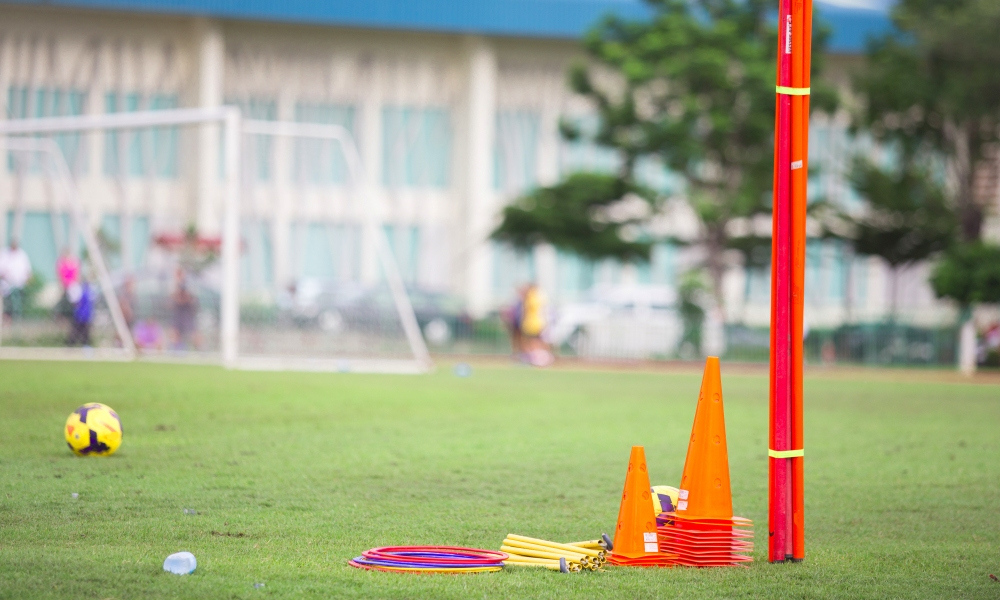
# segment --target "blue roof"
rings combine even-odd
[[[555,38],[569,39],[578,37],[606,14],[614,13],[622,17],[640,19],[649,14],[649,8],[640,0],[286,0],[0,0],[9,3],[181,15],[196,15],[220,18],[387,29],[467,33],[503,36]],[[830,51],[849,53],[862,51],[867,37],[890,31],[891,24],[884,10],[847,8],[817,3],[816,12],[833,27]]]
[[[887,11],[874,9],[850,8],[817,3],[814,9],[819,20],[824,22],[831,27],[832,31],[828,43],[828,50],[837,53],[861,53],[865,48],[867,40],[872,37],[878,37],[892,31],[893,27]]]

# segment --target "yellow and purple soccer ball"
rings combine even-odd
[[[76,454],[82,456],[110,456],[121,446],[123,431],[120,419],[114,410],[106,405],[98,403],[89,403],[80,407],[70,414],[65,427],[65,438],[70,449]]]
[[[676,511],[679,497],[679,490],[671,486],[654,486],[651,488],[654,510],[656,515],[666,512],[671,512]]]

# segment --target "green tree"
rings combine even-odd
[[[651,243],[635,240],[628,228],[635,227],[641,223],[647,211],[614,210],[615,206],[623,207],[622,199],[632,193],[639,203],[656,202],[655,194],[633,183],[628,179],[611,175],[592,173],[575,173],[556,185],[536,189],[503,209],[503,221],[493,234],[493,238],[526,249],[544,241],[591,259],[616,258],[625,261],[646,260],[649,256]]]
[[[866,208],[860,215],[845,217],[852,227],[851,237],[857,254],[881,257],[890,266],[890,316],[895,320],[898,301],[898,277],[902,268],[925,259],[948,248],[954,240],[957,226],[955,217],[942,188],[933,178],[926,168],[905,153],[898,168],[883,168],[864,158],[856,158],[851,175],[852,185],[866,202]]]
[[[583,39],[590,61],[570,70],[571,89],[588,99],[597,111],[598,127],[589,136],[593,143],[616,150],[621,158],[619,171],[603,177],[618,180],[589,191],[572,179],[529,195],[507,210],[495,237],[511,240],[542,240],[595,258],[603,256],[648,258],[649,244],[637,245],[632,238],[617,244],[607,241],[610,236],[636,232],[640,219],[609,229],[606,217],[628,191],[650,203],[650,215],[660,209],[657,198],[637,191],[636,166],[640,158],[651,158],[683,177],[687,187],[682,193],[700,221],[700,236],[695,242],[705,249],[705,261],[716,302],[722,306],[721,281],[728,264],[727,255],[735,249],[750,254],[751,247],[770,240],[752,239],[743,245],[731,234],[732,221],[770,213],[774,124],[776,32],[773,25],[775,2],[767,0],[648,0],[654,14],[646,21],[628,21],[609,16]],[[814,79],[813,106],[831,108],[837,101],[831,87]],[[814,72],[822,68],[825,34],[817,29],[813,59]],[[571,139],[587,135],[573,123],[563,122],[563,135]],[[565,233],[572,231],[576,237],[572,241]]]
[[[1000,44],[995,43],[1000,27],[1000,3],[995,0],[901,0],[891,13],[897,31],[869,44],[866,68],[854,79],[855,89],[864,98],[864,106],[859,115],[859,124],[868,129],[878,141],[899,143],[937,152],[946,157],[950,180],[955,182],[954,203],[960,226],[961,240],[971,242],[981,238],[986,198],[976,190],[976,174],[1000,139]]]
[[[956,301],[965,313],[975,303],[1000,303],[1000,246],[976,242],[953,246],[935,267],[930,280],[935,293],[940,297],[948,298]]]
[[[855,88],[864,101],[857,123],[871,132],[876,141],[898,145],[908,152],[936,154],[945,160],[951,205],[958,223],[958,240],[935,270],[931,282],[938,296],[955,299],[961,305],[960,368],[975,368],[969,355],[975,342],[970,318],[972,305],[992,296],[989,277],[981,276],[980,267],[970,268],[968,260],[977,257],[989,260],[991,249],[981,243],[985,213],[995,191],[976,183],[996,157],[1000,133],[1000,48],[995,39],[1000,27],[1000,3],[995,0],[900,0],[891,13],[897,31],[870,44],[865,69],[855,78]]]

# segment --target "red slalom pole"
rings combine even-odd
[[[812,0],[795,0],[793,7],[793,31],[802,32],[793,39],[793,64],[792,85],[806,93],[793,96],[792,181],[792,327],[791,449],[798,454],[788,459],[791,463],[791,558],[795,561],[802,561],[805,555],[804,534],[803,393],[804,333],[803,329],[806,232],[810,98],[808,92],[810,85],[812,26]]]
[[[791,140],[791,96],[781,92],[777,96],[777,114],[775,180],[776,185],[773,207],[773,246],[776,252],[772,259],[772,277],[774,284],[772,331],[775,344],[771,350],[772,358],[771,369],[775,375],[771,403],[771,415],[774,433],[771,451],[783,452],[790,449],[791,371],[791,196],[790,192]],[[769,558],[771,562],[784,561],[790,554],[791,484],[788,460],[771,456],[770,463],[772,490],[769,515]],[[778,88],[791,88],[793,21],[790,0],[781,0],[779,12],[779,36],[777,83]]]

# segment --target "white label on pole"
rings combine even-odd
[[[678,502],[677,510],[680,511],[686,510],[688,506],[688,502],[683,500]]]
[[[648,553],[654,553],[659,551],[658,544],[654,542],[652,543],[644,543],[644,551]]]
[[[791,54],[792,48],[792,42],[791,38],[792,34],[792,15],[787,15],[786,29],[785,54]]]
[[[657,534],[654,532],[644,532],[643,535],[644,543],[655,542],[657,541]]]
[[[804,165],[803,160],[799,160],[791,163],[791,169],[793,170],[802,169]]]
[[[687,500],[689,495],[689,491],[684,489],[679,489],[678,492],[678,498],[681,500]]]

